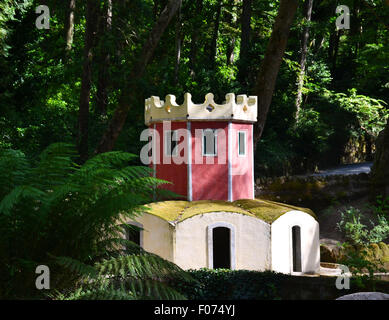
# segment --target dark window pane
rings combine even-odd
[[[203,149],[204,155],[216,155],[216,141],[215,130],[209,129],[205,129],[203,135]]]
[[[246,136],[244,132],[239,132],[238,138],[239,138],[238,144],[239,148],[239,155],[245,155],[246,153],[246,141],[245,136]]]

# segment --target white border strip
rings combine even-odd
[[[232,135],[231,129],[232,127],[232,123],[230,122],[228,122],[228,201],[232,202],[233,201],[232,182],[232,162],[231,164],[232,158],[232,143],[231,139]]]
[[[252,157],[252,186],[253,194],[252,199],[255,199],[255,185],[254,168],[254,134],[253,125],[251,125],[251,143],[252,149],[251,147]]]
[[[187,197],[188,201],[192,201],[193,196],[192,192],[192,140],[191,127],[191,123],[189,120],[187,123],[187,133],[188,131],[187,144],[188,151],[187,153],[188,157],[187,162]]]

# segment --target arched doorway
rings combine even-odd
[[[293,226],[292,229],[292,258],[293,256],[292,265],[292,271],[295,272],[302,272],[301,253],[301,230],[300,226]]]
[[[208,253],[209,267],[215,269],[220,268],[231,269],[235,269],[235,238],[234,227],[227,223],[217,223],[208,227]]]
[[[213,269],[219,268],[231,269],[230,243],[230,229],[226,227],[217,227],[213,229]]]

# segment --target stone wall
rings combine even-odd
[[[292,205],[309,207],[316,210],[327,206],[330,204],[340,200],[361,198],[369,193],[369,174],[362,173],[355,175],[340,175],[318,176],[298,176],[256,179],[255,193],[256,197],[269,200],[287,203]]]

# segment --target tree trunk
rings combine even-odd
[[[252,0],[243,0],[242,14],[241,19],[241,40],[240,49],[238,78],[240,83],[246,84],[248,75],[249,55],[250,42],[251,26],[252,4]]]
[[[298,0],[281,0],[279,10],[273,28],[272,34],[268,43],[264,58],[261,64],[255,87],[253,93],[258,96],[258,120],[255,124],[254,129],[254,146],[256,146],[262,135],[275,86],[277,77],[282,60],[285,51],[290,30],[298,5]]]
[[[74,17],[76,5],[76,0],[68,0],[68,5],[66,13],[65,25],[66,35],[66,52],[68,52],[71,50],[73,42],[74,30]]]
[[[200,20],[196,20],[196,22],[193,26],[193,32],[191,36],[191,44],[189,65],[191,78],[194,78],[195,74],[196,61],[197,59],[198,45],[197,41],[199,38],[199,30],[201,27],[201,20],[199,19]],[[201,15],[203,8],[203,0],[197,0],[196,3],[195,7],[196,11],[199,15]]]
[[[174,77],[174,82],[175,86],[178,82],[179,76],[179,69],[181,57],[182,36],[182,24],[181,9],[181,5],[178,10],[177,20],[176,25],[176,53]]]
[[[389,196],[389,121],[388,121],[385,128],[379,135],[376,144],[376,152],[373,166],[371,172],[371,195],[373,199],[378,195]]]
[[[101,153],[111,151],[121,131],[126,120],[127,115],[133,101],[132,95],[136,89],[136,83],[142,76],[165,30],[181,5],[182,0],[169,0],[150,33],[148,38],[143,46],[142,51],[129,76],[129,81],[128,85],[123,87],[119,99],[118,104],[110,123],[101,140],[95,152],[96,153]]]
[[[98,79],[97,91],[96,95],[97,101],[97,112],[102,115],[105,115],[107,111],[108,101],[108,91],[107,89],[109,81],[109,72],[108,72],[110,61],[110,56],[108,51],[104,43],[101,47],[101,51],[100,58],[101,60],[99,64]],[[99,38],[104,39],[107,34],[111,31],[112,25],[112,0],[107,0],[103,9],[104,10],[101,21],[100,26]]]
[[[304,83],[305,72],[306,68],[306,60],[308,51],[309,29],[309,24],[311,20],[312,12],[313,0],[305,0],[305,24],[303,31],[301,43],[300,69],[298,77],[298,84],[296,102],[296,123],[299,119],[299,115],[302,101],[302,91]]]
[[[329,57],[331,68],[331,73],[334,80],[336,73],[336,62],[338,54],[340,38],[342,30],[338,30],[331,34],[329,42]]]
[[[231,34],[228,39],[227,41],[226,52],[226,64],[231,66],[234,62],[234,53],[236,40],[234,34]],[[226,17],[226,21],[230,26],[234,27],[234,10],[232,7],[231,12],[226,11],[225,15]]]
[[[210,68],[214,68],[215,66],[215,62],[217,54],[217,42],[218,38],[220,21],[222,5],[222,1],[220,0],[219,1],[217,5],[216,14],[216,15],[214,23],[213,35],[210,48],[210,57],[209,55],[210,63]]]
[[[97,12],[98,4],[96,0],[87,0],[86,27],[84,45],[84,57],[81,85],[80,101],[78,123],[78,147],[81,163],[87,160],[88,156],[88,129],[89,107],[91,83],[91,73],[93,53],[92,51],[94,44],[97,20]]]

